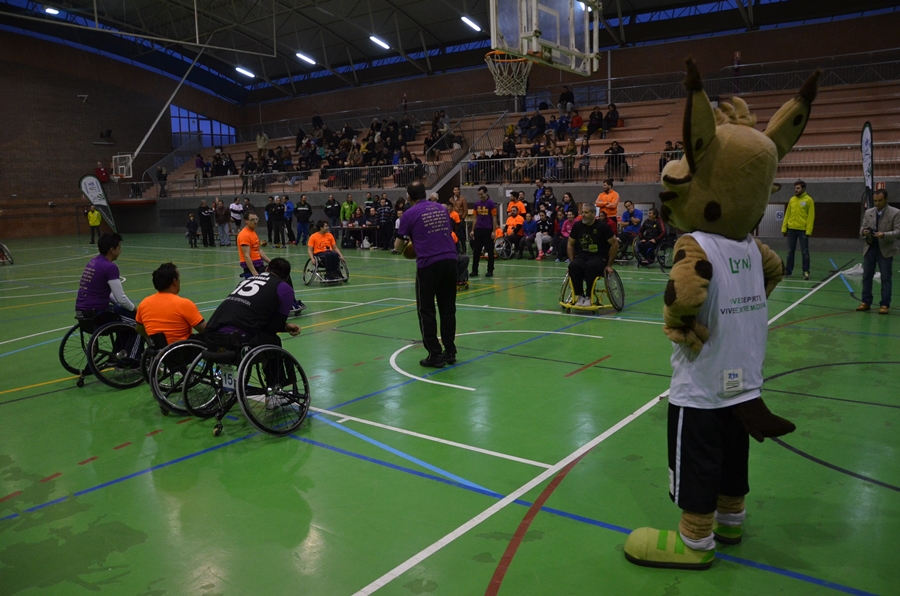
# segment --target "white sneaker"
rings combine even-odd
[[[579,296],[577,302],[576,301],[576,306],[581,307],[588,307],[591,305],[589,300],[584,296]]]
[[[266,397],[266,409],[271,410],[285,406],[291,403],[290,397],[283,395],[272,395]]]

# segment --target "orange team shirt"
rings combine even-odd
[[[309,244],[312,248],[314,255],[323,252],[332,250],[336,245],[334,237],[331,233],[315,232],[309,239]]]
[[[506,236],[514,233],[516,226],[524,224],[524,218],[520,215],[506,217],[506,223],[507,229]],[[518,235],[524,235],[524,230],[520,230]]]
[[[240,256],[240,263],[246,263],[244,252],[243,254],[242,246],[250,246],[250,257],[251,261],[258,261],[262,260],[259,250],[260,246],[260,241],[256,232],[245,226],[239,233],[237,237],[237,243]]]
[[[618,213],[619,195],[616,191],[611,189],[609,192],[601,192],[598,196],[595,203],[608,218],[613,219],[617,217]]]
[[[168,292],[159,292],[142,300],[137,308],[136,321],[144,326],[148,335],[153,335],[157,333],[165,333],[167,345],[191,337],[192,328],[200,324],[204,319],[195,304],[190,300]]]
[[[511,212],[512,207],[517,207],[519,216],[524,216],[526,209],[525,204],[520,201],[516,200],[514,201],[510,201],[507,206],[507,213]]]
[[[449,213],[451,220],[455,223],[454,227],[460,223],[461,223],[461,219],[459,214],[455,210],[450,210]],[[458,237],[455,231],[451,231],[451,235],[454,243],[458,243]]]

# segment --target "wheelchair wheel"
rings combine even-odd
[[[183,394],[183,386],[189,366],[205,347],[198,342],[191,339],[172,343],[159,351],[153,361],[149,372],[151,389],[153,396],[159,403],[162,411],[184,415],[188,414],[188,410],[184,407]]]
[[[620,261],[627,262],[633,260],[635,257],[634,242],[629,243],[625,243],[620,241],[618,244],[618,249],[616,259],[616,261]]]
[[[621,311],[625,305],[625,294],[623,285],[620,277],[614,269],[612,273],[606,274],[604,276],[607,294],[611,304],[617,311]]]
[[[6,264],[7,263],[11,265],[14,264],[13,258],[11,252],[5,244],[0,243],[0,263]]]
[[[122,321],[108,323],[98,328],[92,335],[87,345],[88,366],[93,374],[102,382],[114,388],[125,389],[139,386],[144,381],[141,369],[141,356],[146,346],[144,338],[138,334],[133,325]]]
[[[304,285],[310,285],[317,275],[316,271],[317,267],[316,262],[312,259],[308,259],[304,267],[302,280],[303,280]]]
[[[59,351],[59,360],[65,370],[74,375],[83,375],[88,370],[86,353],[88,338],[80,329],[80,325],[76,323],[64,336],[60,344]]]
[[[665,241],[657,250],[656,257],[657,262],[659,263],[662,271],[665,272],[669,271],[673,267],[674,249],[674,244]]]
[[[505,237],[495,238],[494,247],[496,255],[503,260],[509,260],[512,256],[513,250],[511,242]]]
[[[309,385],[305,372],[295,358],[284,349],[269,344],[252,349],[242,360],[238,373],[237,393],[240,407],[252,425],[263,432],[278,436],[289,434],[300,426],[308,413],[310,402]]]
[[[343,282],[347,282],[349,279],[349,271],[345,261],[341,258],[339,267],[339,271]]]
[[[221,366],[206,359],[202,349],[189,364],[182,385],[182,396],[180,405],[192,415],[202,418],[208,418],[213,416],[219,411],[227,411],[234,405],[235,395],[234,391],[226,391],[223,386],[223,378]]]
[[[559,301],[561,305],[564,303],[570,305],[574,303],[574,293],[571,281],[569,275],[567,274],[560,289]],[[563,310],[569,313],[572,309],[562,306]]]

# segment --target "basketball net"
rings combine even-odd
[[[522,96],[526,94],[528,78],[533,62],[525,58],[519,58],[501,51],[496,50],[486,53],[485,61],[495,80],[495,94],[502,95]]]

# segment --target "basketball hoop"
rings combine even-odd
[[[113,157],[113,170],[112,175],[119,179],[132,178],[133,174],[132,166],[133,164],[133,156],[130,154],[119,154],[114,156]]]
[[[533,62],[526,58],[520,58],[502,51],[494,50],[486,54],[485,61],[495,80],[495,94],[502,95],[522,96],[526,94],[528,78]]]

